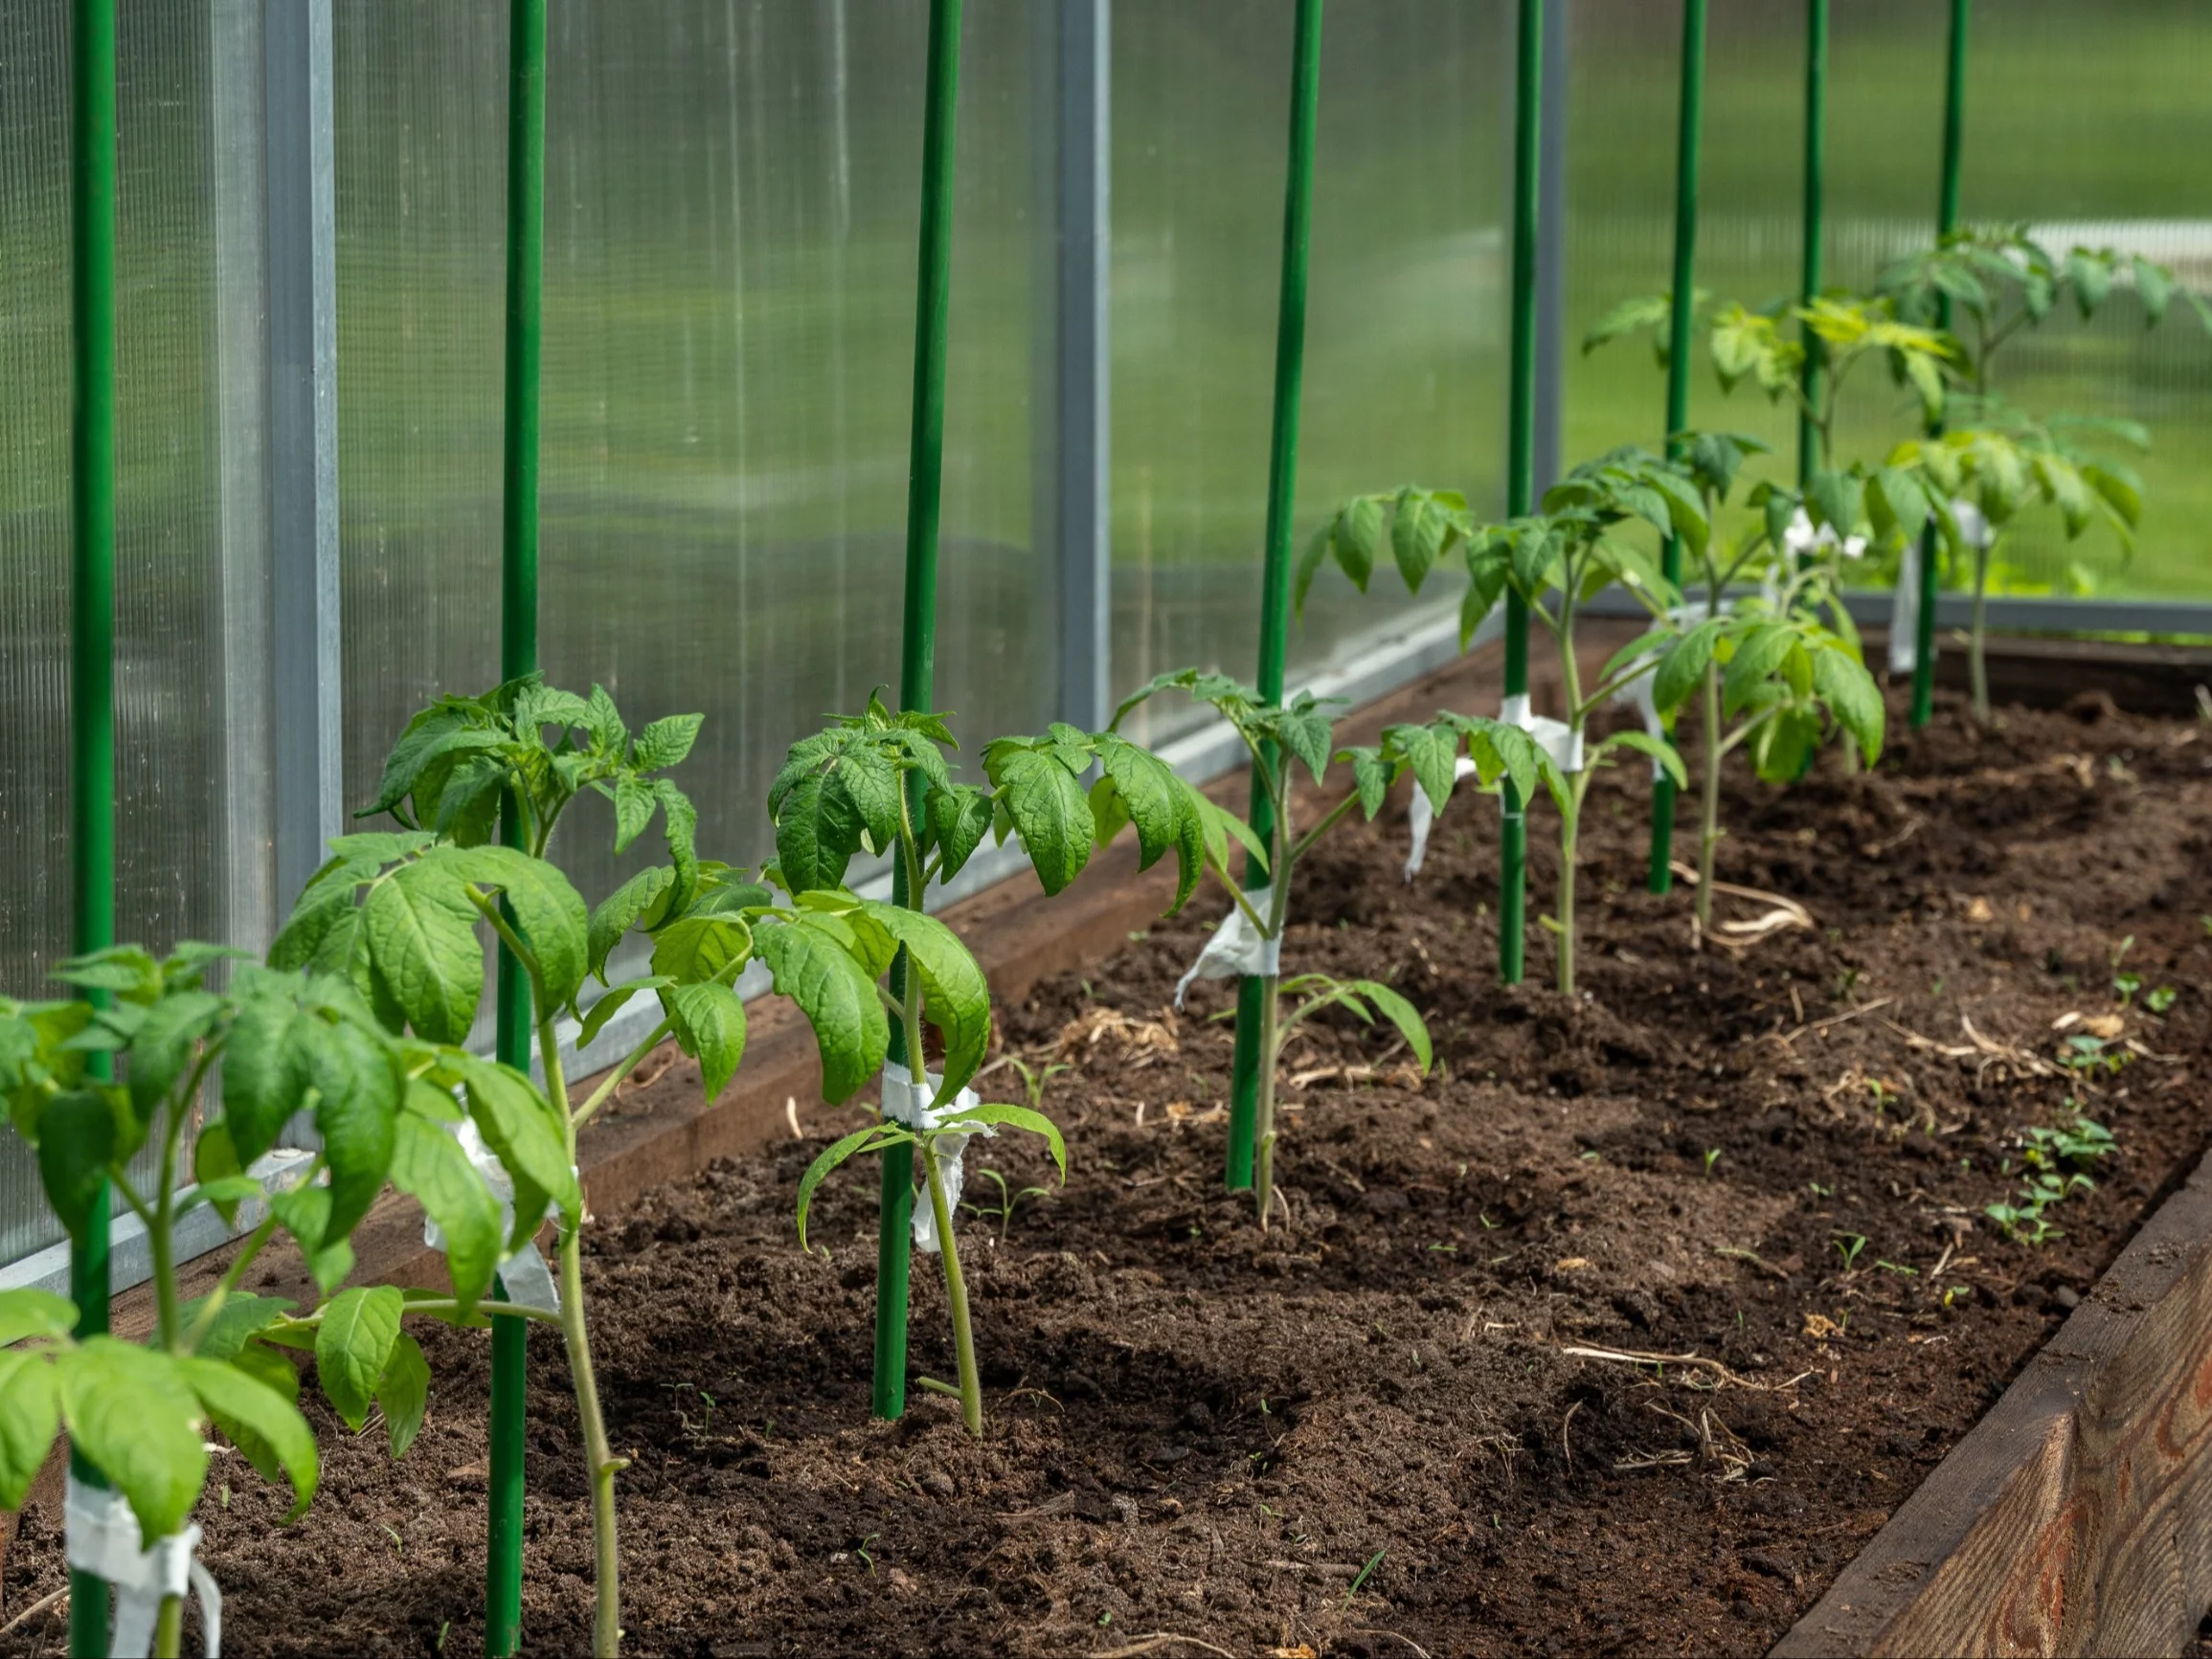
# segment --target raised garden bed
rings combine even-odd
[[[2204,881],[2212,734],[2088,702],[1976,736],[1951,706],[1866,776],[1823,770],[1787,794],[1740,789],[1723,877],[1801,901],[1816,926],[1691,954],[1685,901],[1644,893],[1641,770],[1607,775],[1586,827],[1585,1000],[1569,1006],[1543,986],[1546,950],[1532,940],[1531,984],[1501,992],[1493,981],[1494,810],[1463,801],[1442,820],[1421,883],[1402,886],[1403,812],[1313,856],[1285,961],[1394,979],[1428,1011],[1443,1065],[1425,1084],[1364,1027],[1324,1023],[1293,1054],[1280,1177],[1293,1220],[1264,1237],[1219,1183],[1229,990],[1202,985],[1179,1019],[1164,1008],[1213,911],[1151,931],[1100,967],[1044,980],[1005,1013],[1014,1050],[1076,1065],[1050,1086],[1072,1153],[1069,1188],[967,1224],[991,1426],[981,1446],[962,1436],[951,1401],[919,1395],[902,1424],[868,1421],[873,1171],[841,1173],[818,1200],[811,1260],[791,1239],[798,1173],[849,1115],[799,1106],[800,1137],[643,1194],[591,1246],[602,1388],[623,1475],[626,1623],[635,1653],[1254,1653],[1760,1652],[1784,1634],[2022,1369],[2204,1149],[2212,959]],[[435,1332],[431,1420],[404,1464],[325,1418],[326,1494],[298,1527],[276,1529],[280,1498],[246,1472],[202,1506],[209,1561],[230,1595],[229,1651],[472,1654],[481,1632],[485,1349],[472,1334]],[[536,1652],[581,1651],[589,1634],[590,1539],[559,1343],[534,1337],[527,1641]],[[1981,1213],[2015,1191],[2024,1130],[2070,1121],[2069,1096],[2115,1132],[2119,1151],[2048,1218],[2065,1233],[2037,1247],[2001,1238]],[[2115,1009],[2111,953],[2131,934],[2125,970],[2178,993],[2162,1016],[2126,1010],[2118,1070],[2067,1068],[2065,1037]],[[59,1584],[58,1513],[34,1503],[5,1565],[11,1612]],[[916,1274],[915,1365],[950,1375],[939,1286]],[[1050,1184],[1026,1148],[972,1153],[1019,1187]],[[54,1651],[59,1624],[42,1615],[5,1640]],[[1466,673],[1413,699],[1474,706]],[[649,1139],[651,1093],[609,1132]],[[1552,880],[1540,832],[1531,892]]]

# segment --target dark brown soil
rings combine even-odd
[[[639,1655],[1755,1653],[1770,1645],[1972,1424],[2205,1146],[2212,732],[2099,710],[2011,714],[2001,734],[1977,737],[1950,706],[1927,734],[1900,737],[1872,776],[1823,770],[1789,792],[1733,788],[1722,876],[1802,901],[1817,928],[1692,953],[1686,896],[1644,892],[1641,775],[1613,772],[1592,792],[1581,1001],[1546,990],[1548,941],[1534,943],[1528,987],[1494,983],[1495,809],[1465,800],[1442,820],[1426,875],[1403,885],[1404,812],[1344,834],[1301,874],[1285,965],[1394,978],[1428,1013],[1440,1064],[1424,1083],[1384,1036],[1336,1017],[1313,1022],[1290,1054],[1281,1171],[1290,1215],[1267,1235],[1220,1185],[1231,992],[1205,985],[1180,1019],[1164,1010],[1217,906],[1156,930],[1091,976],[1050,983],[1004,1020],[1015,1051],[1075,1065],[1048,1086],[1073,1159],[1068,1187],[963,1226],[990,1421],[982,1445],[961,1434],[951,1401],[918,1392],[903,1424],[869,1421],[873,1169],[832,1178],[801,1256],[789,1216],[799,1172],[852,1112],[804,1111],[807,1137],[600,1221],[588,1258],[601,1384],[620,1450],[628,1650]],[[426,1338],[437,1379],[430,1425],[403,1464],[325,1420],[326,1490],[302,1524],[233,1456],[201,1513],[236,1653],[471,1654],[481,1649],[485,1359],[479,1334],[437,1329]],[[534,1332],[527,1640],[533,1653],[586,1649],[590,1530],[559,1345]],[[2039,1248],[2003,1238],[1981,1212],[2016,1187],[2024,1129],[2070,1120],[2069,1097],[2116,1132],[2119,1148]],[[2162,1017],[2128,1007],[2124,1068],[2096,1077],[2060,1072],[2062,1016],[2115,1013],[2112,957],[2131,935],[2123,970],[2178,994]],[[11,1611],[58,1584],[57,1515],[29,1513],[5,1570]],[[952,1376],[941,1289],[917,1264],[916,1370]],[[1050,1184],[1034,1146],[1004,1141],[970,1152],[1019,1187]],[[1573,1355],[1576,1346],[1696,1358],[1657,1366]],[[8,1640],[57,1652],[59,1622],[41,1617]],[[1531,895],[1549,895],[1554,861],[1538,849]]]

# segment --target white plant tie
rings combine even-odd
[[[1416,779],[1410,810],[1411,849],[1404,870],[1404,880],[1411,884],[1421,870],[1433,823],[1439,811],[1431,800],[1425,788]],[[1461,755],[1455,761],[1455,782],[1461,781],[1477,773],[1478,769],[1473,760]]]
[[[553,1277],[533,1238],[500,1262],[499,1277],[508,1302],[558,1313],[559,1300]],[[465,1156],[483,1178],[498,1204],[501,1240],[511,1237],[514,1222],[514,1193],[511,1179],[470,1118],[464,1118],[452,1130]],[[440,1226],[425,1214],[423,1236],[425,1246],[443,1252],[447,1242]],[[557,1205],[548,1202],[546,1217],[557,1215]]]
[[[1888,668],[1893,677],[1910,674],[1917,668],[1917,644],[1920,597],[1921,547],[1917,541],[1907,541],[1904,549],[1892,599],[1887,653]]]
[[[1279,971],[1280,938],[1268,938],[1249,918],[1242,904],[1230,911],[1206,943],[1195,962],[1178,981],[1175,997],[1175,1008],[1182,1010],[1188,988],[1197,979],[1275,975]],[[1271,912],[1272,886],[1246,891],[1245,903],[1263,917]]]
[[[1547,752],[1560,773],[1571,774],[1586,769],[1582,734],[1562,722],[1533,713],[1526,693],[1505,696],[1501,707],[1501,722],[1524,729]]]
[[[1976,504],[1961,498],[1952,501],[1952,511],[1962,543],[1970,549],[1985,550],[1995,543],[1995,529]]]
[[[211,1659],[220,1653],[222,1597],[214,1578],[196,1557],[202,1530],[192,1523],[142,1550],[140,1524],[122,1492],[82,1484],[73,1473],[67,1479],[65,1502],[65,1554],[70,1569],[94,1575],[113,1585],[116,1592],[111,1653],[117,1659],[145,1659],[151,1649],[157,1618],[164,1600],[192,1594],[199,1602],[205,1653]]]
[[[1823,525],[1816,531],[1807,510],[1800,506],[1794,513],[1785,534],[1785,550],[1798,559],[1825,549],[1835,549],[1844,560],[1856,560],[1863,557],[1867,547],[1866,538],[1858,535],[1840,536],[1832,525]]]
[[[962,1113],[982,1104],[974,1088],[962,1087],[946,1108],[932,1110],[931,1103],[942,1086],[942,1075],[925,1071],[922,1084],[917,1087],[908,1066],[887,1059],[881,1075],[882,1116],[917,1132],[935,1129],[942,1122],[958,1120]],[[940,1134],[933,1141],[933,1155],[937,1158],[948,1215],[957,1215],[964,1181],[964,1154],[972,1133]],[[942,1251],[933,1203],[917,1200],[911,1214],[914,1248],[931,1255]],[[979,1132],[995,1137],[995,1132],[986,1126]]]

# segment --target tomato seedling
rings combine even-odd
[[[1261,982],[1258,1088],[1253,1132],[1253,1186],[1260,1225],[1269,1227],[1274,1189],[1275,1121],[1278,1061],[1286,1038],[1298,1023],[1331,1007],[1343,1007],[1370,1025],[1378,1013],[1399,1030],[1426,1074],[1433,1059],[1429,1035],[1417,1009],[1390,986],[1368,979],[1343,981],[1316,973],[1280,978],[1279,956],[1294,874],[1300,858],[1357,807],[1372,821],[1396,779],[1410,772],[1438,813],[1455,793],[1462,740],[1483,789],[1507,776],[1525,794],[1533,789],[1545,759],[1526,732],[1500,722],[1444,714],[1428,724],[1387,728],[1378,746],[1335,750],[1331,703],[1301,692],[1286,706],[1268,705],[1252,689],[1227,677],[1186,669],[1159,676],[1121,704],[1114,723],[1162,691],[1179,690],[1212,708],[1233,729],[1251,755],[1267,803],[1265,838],[1244,820],[1208,803],[1203,860],[1236,906],[1179,988],[1178,998],[1194,976],[1250,975]],[[1302,762],[1319,789],[1332,758],[1351,766],[1353,788],[1300,833],[1294,828],[1292,764]],[[1251,874],[1267,878],[1264,885],[1239,884],[1228,868],[1230,839],[1244,845]],[[1285,992],[1303,998],[1284,1018],[1280,998]]]
[[[595,1653],[613,1654],[619,1644],[620,1583],[614,1477],[628,1462],[612,1453],[598,1395],[580,1265],[583,1202],[576,1168],[577,1132],[656,1044],[670,1034],[700,1063],[710,1099],[731,1077],[743,1051],[743,1011],[729,984],[738,968],[701,952],[656,953],[655,972],[579,1009],[577,998],[612,938],[548,854],[562,814],[587,789],[612,800],[619,851],[661,817],[670,858],[656,902],[684,908],[721,870],[695,856],[696,811],[664,772],[687,756],[701,723],[697,714],[654,721],[633,739],[603,688],[580,698],[527,675],[477,697],[444,697],[414,718],[388,757],[377,799],[359,816],[391,812],[402,832],[341,838],[272,949],[272,961],[344,975],[359,986],[385,1027],[443,1045],[450,1064],[407,1096],[427,1119],[462,1117],[450,1095],[457,1085],[479,1153],[473,1158],[445,1134],[418,1135],[416,1144],[448,1173],[418,1194],[443,1234],[457,1290],[472,1296],[495,1269],[536,1266],[533,1239],[551,1213],[558,1235],[557,1308],[516,1301],[484,1304],[479,1312],[554,1321],[562,1331],[583,1437],[594,1528]],[[457,1048],[472,1028],[485,987],[485,937],[496,934],[525,977],[544,1087]],[[660,996],[665,1017],[579,1106],[571,1100],[555,1026],[563,1013],[581,1016],[586,1042],[629,997],[648,986]],[[363,1292],[357,1315],[378,1334],[406,1311],[443,1312],[427,1299],[384,1289]],[[483,1182],[497,1169],[511,1199],[511,1226],[499,1225],[504,1202]],[[506,804],[520,845],[489,845]],[[332,1305],[315,1339],[320,1356],[339,1311]]]
[[[70,1495],[70,1559],[117,1582],[116,1650],[177,1654],[189,1565],[208,1618],[219,1617],[203,1571],[191,1563],[199,1534],[187,1521],[206,1484],[210,1424],[266,1478],[289,1482],[298,1516],[316,1492],[319,1463],[313,1435],[297,1408],[298,1374],[273,1346],[293,1304],[238,1290],[244,1272],[279,1229],[290,1233],[326,1292],[351,1268],[350,1236],[389,1177],[412,1187],[425,1178],[412,1100],[420,1077],[477,1063],[455,1050],[389,1035],[350,979],[239,965],[220,991],[207,984],[211,966],[246,953],[188,942],[161,961],[137,946],[116,946],[65,963],[56,975],[88,998],[29,1004],[0,998],[0,1086],[14,1132],[35,1150],[42,1189],[73,1239],[105,1226],[104,1183],[147,1229],[156,1324],[147,1345],[75,1331],[78,1312],[67,1300],[34,1289],[0,1292],[0,1344],[21,1344],[0,1352],[0,1506],[19,1507],[60,1428],[108,1485]],[[422,1422],[428,1373],[418,1347],[395,1334],[373,1356],[354,1348],[319,1359],[323,1388],[351,1426],[360,1428],[372,1401],[383,1408],[393,1455],[403,1453]],[[211,1204],[232,1222],[247,1202],[266,1211],[208,1296],[180,1300],[174,1229],[192,1211]],[[288,1120],[310,1110],[323,1146],[305,1169],[282,1174],[263,1161]],[[149,1145],[158,1153],[151,1190],[143,1190],[128,1166]],[[221,1111],[202,1124],[203,1087],[219,1075]],[[111,1080],[119,1056],[127,1081]]]
[[[1676,535],[1701,558],[1711,532],[1704,499],[1691,476],[1646,451],[1626,447],[1578,466],[1545,495],[1540,512],[1498,524],[1477,525],[1456,495],[1410,485],[1391,493],[1355,497],[1333,515],[1303,554],[1297,574],[1299,600],[1321,563],[1331,557],[1364,589],[1388,513],[1390,544],[1408,589],[1416,592],[1432,568],[1455,548],[1461,548],[1470,578],[1460,612],[1462,645],[1509,589],[1526,601],[1529,617],[1552,634],[1559,650],[1566,720],[1549,723],[1529,720],[1546,740],[1528,751],[1561,813],[1561,859],[1556,918],[1547,922],[1558,937],[1557,984],[1564,995],[1575,990],[1575,908],[1579,823],[1591,772],[1616,751],[1635,749],[1686,787],[1682,760],[1663,736],[1627,729],[1589,745],[1585,735],[1590,715],[1650,670],[1640,659],[1610,667],[1594,688],[1585,689],[1574,638],[1580,606],[1603,588],[1616,582],[1663,625],[1679,602],[1678,593],[1646,555],[1621,533],[1638,521],[1664,536]],[[1481,721],[1491,745],[1516,726]]]

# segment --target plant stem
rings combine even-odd
[[[559,1245],[561,1287],[560,1318],[584,1440],[592,1499],[596,1591],[593,1648],[595,1659],[615,1659],[621,1635],[618,1535],[614,1487],[615,1475],[628,1461],[615,1458],[609,1446],[593,1370],[580,1264],[581,1214],[574,1224],[563,1225]],[[577,1138],[557,1047],[553,1010],[540,1006],[538,1041],[548,1095],[563,1126],[567,1153],[573,1164]]]
[[[1970,631],[1970,679],[1973,714],[1976,722],[1985,727],[1991,723],[1992,715],[1988,687],[1985,651],[1987,582],[1993,546],[1975,549],[1975,576]]]
[[[574,1123],[578,1129],[593,1116],[653,1049],[669,1035],[673,1028],[670,1021],[664,1019],[608,1075],[574,1116]]]
[[[223,1305],[241,1280],[244,1272],[273,1234],[278,1222],[273,1211],[257,1227],[220,1280],[190,1330],[185,1333],[184,1352],[194,1352],[213,1325]]]
[[[1576,874],[1579,818],[1590,775],[1588,770],[1571,774],[1562,816],[1561,863],[1557,919],[1560,929],[1557,982],[1560,993],[1570,998],[1575,994],[1576,896]]]
[[[182,1638],[183,1598],[171,1596],[164,1598],[157,1612],[151,1647],[154,1659],[180,1659]]]
[[[1703,693],[1704,757],[1702,802],[1698,888],[1694,902],[1701,937],[1710,932],[1713,915],[1712,888],[1716,846],[1721,835],[1719,817],[1721,769],[1724,756],[1721,728],[1720,679],[1718,669],[1709,662],[1704,675]]]
[[[1254,1188],[1262,1232],[1269,1229],[1273,1194],[1273,1158],[1276,1138],[1275,1125],[1279,1041],[1279,977],[1275,975],[1260,975],[1261,998],[1259,1043],[1260,1062],[1254,1127]]]
[[[923,1168],[941,1253],[958,1365],[959,1391],[963,1421],[970,1433],[980,1439],[982,1433],[982,1405],[966,1286],[959,1262],[951,1211],[935,1150],[929,1139],[917,1138],[915,1144]]]

